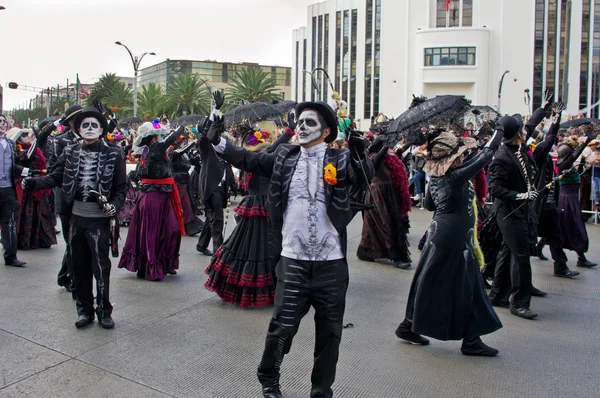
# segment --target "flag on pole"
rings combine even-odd
[[[446,13],[449,13],[450,8],[451,4],[451,0],[446,0]]]

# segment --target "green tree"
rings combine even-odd
[[[175,76],[173,83],[169,83],[167,94],[167,110],[169,117],[173,120],[185,114],[194,114],[207,115],[210,111],[210,93],[207,87],[204,86],[204,81],[191,74],[179,74]]]
[[[90,92],[86,100],[86,105],[91,105],[94,100],[104,102],[109,95],[113,89],[118,83],[122,83],[117,76],[113,73],[108,73],[101,76],[99,80],[90,91]]]
[[[141,92],[138,92],[138,115],[147,120],[151,120],[162,115],[167,109],[167,98],[165,95],[161,86],[151,81],[147,86],[143,86]]]
[[[258,67],[247,67],[238,72],[237,70],[235,77],[231,79],[230,88],[226,90],[227,100],[239,102],[245,101],[250,103],[259,102],[265,102],[269,103],[275,100],[283,99],[283,93],[276,88],[276,83],[271,74]]]
[[[133,91],[125,83],[118,81],[112,88],[103,102],[106,105],[121,118],[131,116],[133,112]]]

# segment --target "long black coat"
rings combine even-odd
[[[235,180],[230,166],[218,156],[209,140],[204,135],[200,135],[197,145],[200,151],[201,161],[200,170],[198,174],[199,181],[198,184],[198,195],[201,202],[205,204],[214,191],[217,189],[223,178],[224,172],[226,177],[225,186],[225,193],[224,197],[225,201],[229,195],[228,188],[234,188]]]
[[[277,229],[281,229],[283,225],[283,217],[287,207],[290,184],[300,156],[300,146],[288,144],[279,145],[276,150],[271,153],[260,152],[256,153],[237,147],[228,143],[222,157],[236,167],[245,171],[259,174],[270,178],[267,202],[267,207],[271,221]],[[367,183],[362,176],[361,165],[351,159],[350,151],[328,148],[324,157],[324,165],[333,164],[337,171],[337,182],[336,186],[325,184],[325,194],[328,217],[340,235],[343,253],[346,253],[347,244],[346,239],[346,227],[357,212],[351,208],[351,202],[361,199]],[[371,159],[365,156],[362,165],[368,177],[372,177],[373,169]]]

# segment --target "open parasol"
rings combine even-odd
[[[425,100],[414,105],[392,122],[385,134],[386,144],[393,145],[399,140],[406,138],[410,141],[417,141],[422,135],[421,128],[426,128],[431,125],[437,125],[444,126],[450,124],[456,124],[460,118],[469,107],[469,104],[463,96],[444,95]]]
[[[466,129],[466,125],[469,123],[473,123],[473,129],[478,130],[486,123],[491,123],[496,121],[500,116],[500,114],[490,106],[472,106],[466,110],[458,122],[458,125]]]
[[[194,114],[188,114],[190,115],[185,115],[180,117],[177,119],[172,123],[173,127],[177,127],[181,125],[188,126],[186,125],[191,125],[195,126],[200,122],[206,118],[205,116]]]
[[[375,124],[371,126],[369,130],[373,133],[376,134],[385,134],[390,126],[392,124],[393,120],[385,120],[387,121],[380,122]]]
[[[586,124],[596,123],[600,120],[596,118],[576,118],[578,119],[573,119],[560,124],[560,128],[563,129],[567,129],[573,127],[577,127]]]
[[[227,127],[244,125],[249,126],[256,122],[266,120],[280,116],[282,112],[274,105],[265,103],[249,103],[251,104],[242,105],[229,111],[225,115],[225,123]]]
[[[137,117],[133,117],[125,118],[119,122],[122,125],[134,124],[138,123],[140,124],[145,122],[145,120],[141,118],[136,116]]]
[[[287,113],[295,108],[297,104],[297,102],[292,100],[283,100],[279,101],[275,101],[272,105],[280,111],[280,114]]]

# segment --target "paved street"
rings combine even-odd
[[[161,282],[144,281],[124,270],[116,269],[117,260],[113,260],[111,290],[116,326],[115,330],[103,330],[97,323],[83,330],[74,328],[76,313],[73,299],[54,282],[65,245],[61,244],[50,249],[19,253],[19,257],[28,263],[26,268],[18,269],[1,266],[0,272],[0,397],[178,397],[259,398],[260,388],[255,376],[271,311],[239,309],[223,303],[202,287],[206,277],[203,272],[210,259],[195,253],[196,238],[184,237],[181,251],[181,268],[178,275]],[[419,254],[415,248],[430,219],[429,212],[412,209],[410,239],[413,250],[413,268],[400,270],[387,265],[360,262],[355,255],[361,228],[360,217],[355,218],[349,230],[349,258],[351,274],[345,321],[355,326],[344,331],[337,379],[334,389],[336,397],[365,398],[414,397],[598,397],[598,367],[600,355],[600,270],[583,269],[578,280],[553,278],[551,263],[532,259],[535,286],[550,293],[547,298],[533,298],[532,308],[540,314],[538,320],[528,321],[516,318],[503,309],[497,310],[505,328],[483,340],[501,351],[498,358],[466,358],[459,353],[460,342],[433,341],[428,347],[417,347],[398,341],[393,332],[403,315],[409,288]],[[282,367],[282,389],[287,398],[307,398],[309,394],[314,327],[310,313],[305,319],[293,346]],[[588,225],[591,243],[600,241],[600,226]],[[596,243],[589,256],[591,260],[600,260],[600,251]],[[574,269],[575,253],[568,253]]]

